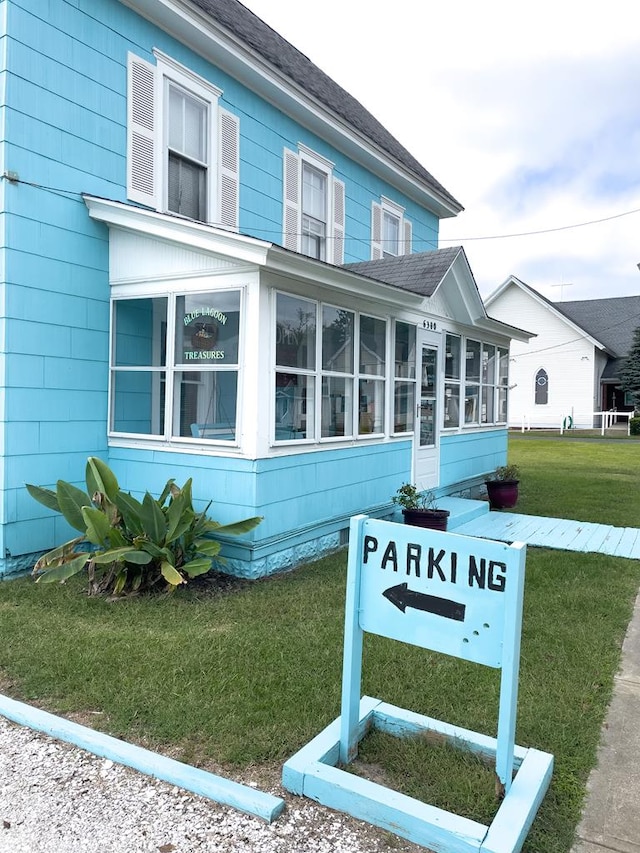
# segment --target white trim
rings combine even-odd
[[[212,98],[216,99],[222,96],[223,91],[205,78],[197,74],[187,67],[177,61],[167,54],[155,48],[152,51],[157,61],[157,67],[159,71],[165,75],[177,80],[184,88],[188,89],[192,88],[204,90],[207,94],[203,99]]]

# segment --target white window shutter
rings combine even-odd
[[[403,248],[403,254],[407,255],[412,253],[412,225],[411,221],[404,219],[403,224],[404,239]]]
[[[132,200],[154,208],[158,208],[156,173],[156,154],[158,143],[156,132],[157,117],[155,100],[156,88],[156,68],[151,64],[129,52],[128,57],[127,142],[127,196]]]
[[[283,177],[284,189],[283,205],[284,209],[283,226],[283,246],[288,249],[299,252],[301,227],[300,218],[300,167],[298,154],[288,149],[284,149],[283,165],[284,173]]]
[[[345,184],[341,180],[333,178],[333,235],[332,262],[336,265],[342,265],[344,261],[345,210]]]
[[[382,205],[372,202],[372,235],[371,260],[377,260],[383,258],[382,239]]]
[[[238,117],[220,107],[219,115],[219,220],[221,225],[227,228],[237,230],[239,226],[239,121]]]

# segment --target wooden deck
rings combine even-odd
[[[634,559],[640,559],[640,529],[564,519],[525,515],[501,511],[491,511],[482,514],[451,529],[455,533],[510,542],[519,541],[535,546],[582,552],[593,552]]]

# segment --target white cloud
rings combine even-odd
[[[466,208],[457,219],[442,221],[442,245],[462,241],[482,293],[486,295],[512,272],[554,300],[561,298],[559,284],[573,282],[562,290],[563,299],[578,299],[639,293],[640,213],[597,224],[531,237],[468,241],[463,238],[537,231],[601,219],[640,207],[640,112],[637,106],[640,83],[640,52],[637,47],[637,6],[634,0],[612,0],[603,8],[577,0],[540,0],[536,3],[507,0],[453,0],[438,4],[424,0],[398,0],[381,14],[366,0],[325,0],[311,22],[307,10],[294,0],[246,0],[245,4],[360,100]]]

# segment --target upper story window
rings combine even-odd
[[[296,152],[285,148],[283,159],[284,176],[283,223],[283,245],[289,249],[334,264],[342,264],[344,259],[345,203],[345,184],[333,175],[334,164],[300,144]]]
[[[238,229],[239,195],[239,123],[237,117],[220,107],[221,90],[156,50],[157,65],[152,64],[132,54],[128,58],[128,113],[127,194],[130,199],[161,211],[179,214],[196,220]]]
[[[374,202],[372,206],[372,248],[371,259],[376,260],[386,257],[393,257],[412,253],[412,224],[404,215],[404,209],[383,196],[380,203]]]

